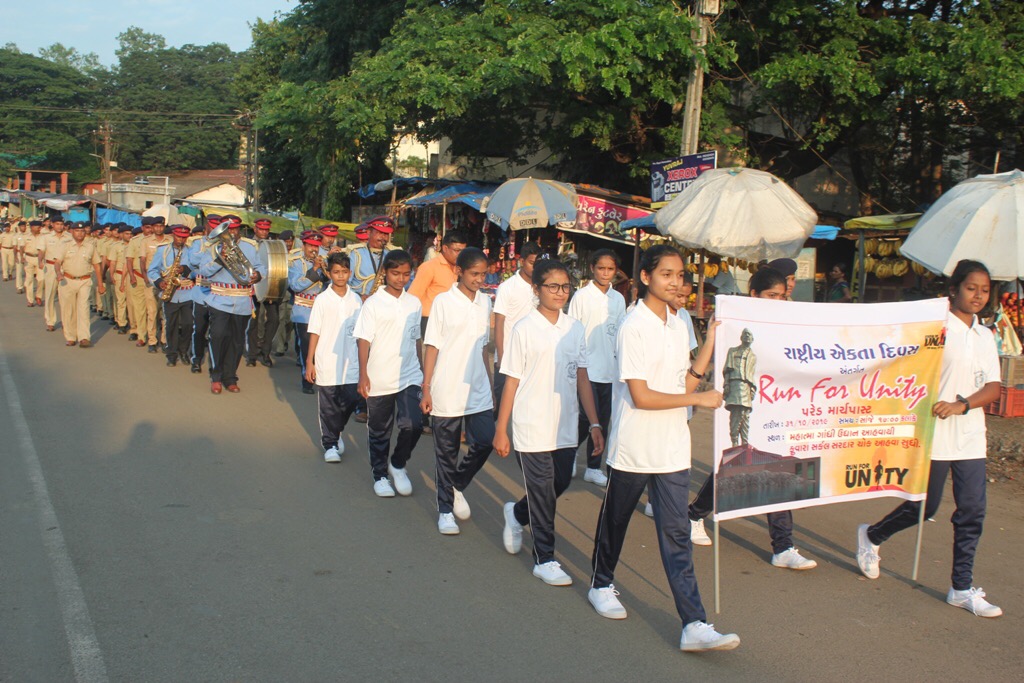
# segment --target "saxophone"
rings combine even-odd
[[[181,279],[178,275],[177,269],[179,268],[181,259],[185,249],[183,246],[177,253],[172,264],[161,276],[165,283],[165,287],[160,294],[160,300],[163,302],[169,302],[181,285]]]
[[[375,294],[381,285],[384,284],[385,274],[385,270],[383,265],[384,259],[384,249],[381,253],[381,258],[374,281],[368,296]],[[371,255],[371,263],[372,261],[372,253]],[[369,249],[367,249],[367,250],[369,254]]]

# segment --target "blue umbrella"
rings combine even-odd
[[[482,203],[481,212],[486,214],[488,219],[503,229],[519,230],[544,227],[558,223],[575,223],[577,211],[578,199],[575,189],[569,185],[553,181],[528,178],[518,178],[507,181],[500,186]]]

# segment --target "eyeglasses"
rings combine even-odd
[[[552,294],[556,294],[560,292],[565,293],[569,293],[571,289],[571,284],[567,283],[563,284],[551,283],[541,285],[539,286],[545,289]]]

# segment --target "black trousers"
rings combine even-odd
[[[781,554],[793,546],[792,534],[793,528],[793,516],[791,511],[781,511],[766,514],[773,554]],[[714,486],[715,476],[713,472],[703,484],[696,497],[689,507],[689,519],[694,521],[706,518],[713,510]]]
[[[957,590],[968,590],[973,582],[973,565],[978,543],[981,537],[987,504],[985,458],[954,461],[931,461],[925,508],[925,518],[933,517],[938,511],[947,477],[952,473],[953,494],[956,507],[950,520],[954,528],[953,563],[951,577],[952,587]],[[868,538],[872,543],[879,545],[898,532],[916,525],[918,521],[921,503],[917,501],[906,501],[879,522],[868,528]]]
[[[281,301],[270,301],[258,302],[253,298],[256,316],[247,334],[246,347],[246,355],[249,360],[255,360],[261,357],[269,358],[273,340],[280,323],[280,315]]]
[[[168,358],[173,360],[189,358],[192,340],[193,324],[193,302],[186,301],[179,303],[163,302],[163,313],[165,324],[167,342],[164,350]]]
[[[201,366],[204,361],[208,343],[207,335],[210,323],[209,306],[195,302],[193,304],[193,326],[191,344],[192,364]]]
[[[493,411],[494,419],[497,419],[505,383],[506,376],[500,372],[500,363],[496,362],[495,361],[493,375],[494,399],[494,407]]]
[[[523,472],[526,495],[514,505],[515,519],[521,524],[530,526],[534,541],[533,552],[536,564],[541,564],[554,560],[554,529],[557,499],[568,487],[571,481],[572,465],[575,455],[575,448],[563,448],[551,452],[529,453],[515,453]]]
[[[485,463],[493,450],[492,445],[495,433],[495,424],[490,410],[460,417],[431,417],[436,464],[435,472],[438,512],[451,514],[454,498],[453,490],[464,491]],[[463,423],[465,427],[468,452],[460,461],[459,456]]]
[[[422,434],[422,413],[419,406],[422,394],[420,386],[412,385],[397,393],[383,396],[370,397],[366,399],[368,411],[368,441],[370,461],[374,481],[387,477],[388,456],[392,432],[396,424],[399,430],[394,450],[390,458],[391,465],[398,470],[405,467],[417,442]]]
[[[341,435],[350,417],[355,410],[360,398],[357,389],[357,384],[323,386],[317,385],[317,398],[322,447],[326,450],[337,446]]]
[[[209,327],[210,339],[210,374],[211,382],[220,382],[228,385],[237,384],[238,380],[237,370],[242,356],[246,332],[252,319],[250,315],[238,315],[229,313],[210,307],[209,311],[210,321]]]
[[[598,416],[598,422],[601,426],[604,434],[608,434],[611,415],[612,389],[613,385],[609,383],[599,383],[591,382],[595,404]],[[601,455],[593,456],[594,446],[590,432],[590,423],[583,408],[582,400],[579,404],[579,442],[586,445],[587,468],[592,469],[600,469],[601,463]]]
[[[297,359],[299,367],[301,384],[304,389],[314,386],[308,382],[305,377],[305,366],[310,342],[308,330],[308,323],[294,322],[295,334],[295,347]]]
[[[609,467],[609,481],[599,516],[592,562],[592,587],[603,588],[612,584],[628,526],[644,488],[648,488],[653,511],[662,562],[678,612],[684,626],[695,621],[706,621],[706,615],[699,592],[694,572],[687,505],[690,470],[653,474],[623,472]]]

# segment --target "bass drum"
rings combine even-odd
[[[288,263],[288,252],[285,242],[278,240],[262,240],[258,246],[258,252],[261,262],[267,266],[267,277],[262,279],[253,286],[256,299],[260,302],[267,300],[279,301],[283,298],[287,291]]]

